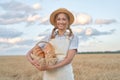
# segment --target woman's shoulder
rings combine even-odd
[[[76,34],[73,34],[71,37],[71,39],[75,40],[73,39],[78,39],[78,35]]]
[[[49,33],[48,35],[45,35],[43,39],[40,40],[42,41],[46,41],[47,43],[50,39],[51,35]]]
[[[78,47],[78,45],[79,41],[78,36],[77,34],[74,34],[70,42],[70,46],[69,49],[77,49]]]

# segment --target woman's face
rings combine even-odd
[[[67,26],[68,28],[69,22],[67,15],[63,13],[59,13],[61,14],[58,14],[55,21],[56,21],[56,25],[59,30],[66,30]]]

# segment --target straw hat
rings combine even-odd
[[[74,17],[72,13],[66,9],[64,8],[60,8],[56,10],[50,15],[50,23],[55,26],[55,16],[60,13],[64,13],[68,15],[70,19],[70,25],[73,23],[74,19]]]

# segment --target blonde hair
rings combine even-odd
[[[55,32],[57,28],[55,26],[52,31],[51,38],[52,39],[54,39],[56,35]]]
[[[51,38],[52,39],[54,39],[57,34],[55,32],[57,29],[55,26],[52,31]],[[70,27],[66,28],[69,30],[69,34],[66,36],[70,37],[73,36],[73,33]]]

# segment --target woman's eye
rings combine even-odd
[[[57,20],[60,20],[60,18],[57,18]]]
[[[66,21],[66,18],[58,18],[55,20],[60,21],[61,20]]]
[[[62,20],[66,21],[66,19],[64,17]]]

